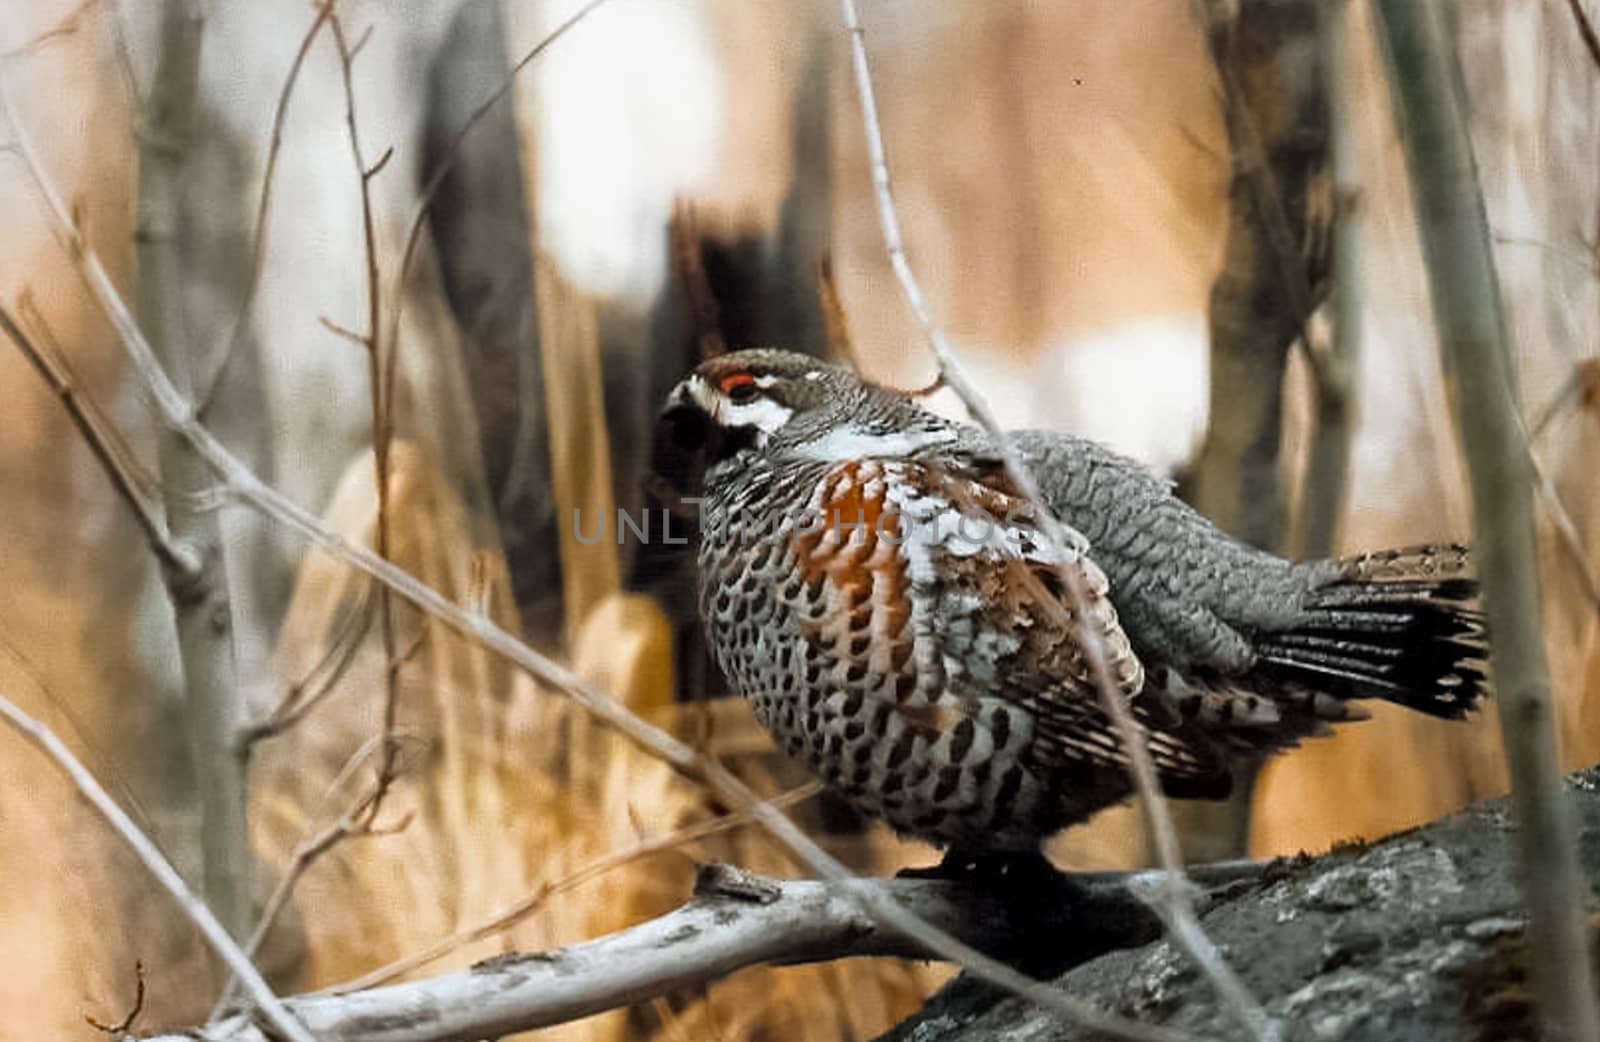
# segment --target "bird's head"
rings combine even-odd
[[[865,385],[849,370],[806,355],[774,349],[752,349],[726,353],[703,362],[678,383],[669,395],[658,420],[653,451],[653,470],[679,495],[698,495],[708,469],[750,453],[780,451],[819,438],[855,410]]]

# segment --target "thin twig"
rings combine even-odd
[[[839,294],[831,257],[825,254],[816,261],[817,292],[830,353],[836,359],[848,360],[853,369],[860,373],[861,367],[856,357],[847,314]]]
[[[668,225],[670,266],[688,310],[690,327],[696,339],[700,359],[706,359],[722,355],[727,349],[721,334],[720,308],[703,263],[703,240],[693,204],[688,199],[676,198]]]
[[[1249,1033],[1262,1042],[1277,1038],[1277,1029],[1200,928],[1193,906],[1193,885],[1184,877],[1178,841],[1145,737],[1121,696],[1111,674],[1104,643],[1089,622],[1088,599],[1077,571],[1062,564],[1057,569],[1073,610],[1048,593],[1040,599],[1056,625],[1073,634],[1087,662],[1102,705],[1115,726],[1129,763],[1129,772],[1164,872],[1162,883],[1149,891],[1160,915],[1170,923],[1173,941],[1185,949]],[[841,0],[843,17],[850,36],[855,78],[882,230],[889,258],[905,297],[937,361],[940,380],[957,394],[976,421],[993,435],[1010,479],[1035,508],[1044,535],[1057,547],[1069,546],[1065,529],[1045,503],[1031,472],[1003,433],[996,418],[960,368],[943,333],[934,321],[905,253],[889,173],[862,28],[854,0]]]
[[[457,932],[417,952],[324,990],[330,994],[347,994],[381,985],[429,964],[468,944],[472,944],[507,930],[538,910],[550,899],[650,855],[674,849],[752,823],[752,816],[743,812],[719,816],[660,836],[644,839],[623,849],[611,851],[584,864],[559,880],[543,882],[531,892],[480,924]],[[814,796],[822,788],[816,783],[809,783],[773,798],[770,802],[776,808],[785,809]]]
[[[139,481],[125,466],[129,454],[118,433],[109,425],[93,402],[84,396],[60,359],[47,356],[4,306],[0,304],[0,326],[57,396],[118,495],[129,507],[163,569],[179,577],[192,576],[201,566],[192,549],[174,540],[153,505],[139,491]]]
[[[83,17],[99,0],[83,0],[79,4],[59,19],[52,25],[18,46],[0,52],[0,63],[27,56],[48,44],[74,35],[78,30]]]
[[[1589,55],[1598,70],[1600,70],[1600,37],[1581,0],[1568,0],[1568,6],[1575,19],[1580,36]]]
[[[1575,366],[1569,373],[1547,404],[1540,411],[1536,420],[1530,425],[1529,440],[1530,448],[1543,434],[1555,417],[1577,396],[1579,389],[1579,372]]]
[[[90,1015],[85,1014],[84,1019],[86,1023],[107,1035],[117,1037],[122,1036],[130,1030],[133,1024],[143,1010],[146,997],[146,983],[144,966],[142,960],[136,960],[134,966],[136,985],[134,1000],[128,1013],[117,1024],[107,1024]]]
[[[211,366],[210,375],[197,382],[197,401],[199,413],[204,419],[239,348],[259,289],[267,246],[267,223],[289,104],[306,58],[314,42],[331,15],[335,0],[325,0],[318,6],[311,24],[304,35],[289,68],[275,107],[260,193],[256,207],[251,263],[244,289],[219,358]]]
[[[379,557],[388,560],[391,552],[391,450],[393,434],[393,372],[398,362],[391,342],[386,356],[384,343],[380,338],[381,284],[371,190],[372,181],[393,153],[387,149],[380,161],[368,166],[360,143],[353,76],[354,58],[370,34],[370,29],[352,46],[347,43],[341,19],[335,14],[330,17],[330,26],[339,54],[345,101],[345,119],[350,150],[359,186],[367,302],[366,332],[360,338],[367,352],[370,390],[371,433],[376,487],[376,515],[374,548]],[[397,750],[391,738],[396,722],[400,693],[399,674],[403,664],[396,637],[393,599],[387,587],[378,587],[376,609],[384,661],[384,699],[381,725],[384,744],[378,767],[377,791],[366,809],[368,825],[376,818],[393,778]]]
[[[1573,816],[1559,767],[1548,667],[1545,660],[1526,430],[1521,426],[1505,316],[1466,113],[1461,64],[1439,0],[1378,0],[1376,10],[1425,258],[1435,320],[1447,375],[1456,389],[1455,421],[1471,477],[1475,536],[1488,628],[1494,637],[1490,665],[1500,705],[1501,737],[1511,776],[1511,803],[1517,824],[1513,837],[1529,919],[1528,943],[1546,1039],[1571,1042],[1600,1040],[1600,1016],[1583,909],[1588,888],[1580,874]]]
[[[589,0],[585,4],[555,27],[511,67],[500,84],[473,110],[442,151],[437,164],[420,191],[407,234],[399,265],[394,274],[391,297],[393,303],[387,339],[391,345],[399,345],[400,325],[406,298],[404,289],[427,216],[444,181],[459,160],[465,139],[512,89],[518,76],[562,37],[609,0]]]
[[[1531,437],[1518,414],[1517,420],[1536,488],[1558,536],[1591,606],[1596,612],[1600,612],[1600,585],[1592,574],[1589,556],[1583,545],[1583,540],[1572,517],[1561,500],[1558,492],[1539,459]]]
[[[691,779],[701,781],[731,809],[747,811],[805,867],[850,892],[875,920],[984,979],[1088,1028],[1129,1042],[1192,1042],[1193,1036],[1169,1029],[1139,1024],[1084,1003],[964,944],[897,903],[893,897],[857,879],[783,813],[772,808],[725,767],[627,709],[613,697],[537,651],[487,617],[468,610],[399,567],[321,525],[317,518],[262,481],[197,420],[192,403],[169,380],[100,259],[82,238],[59,191],[47,177],[26,128],[12,116],[19,154],[45,203],[54,230],[99,309],[107,317],[165,424],[208,462],[234,496],[271,519],[299,533],[317,548],[365,573],[458,634],[499,655],[538,682],[570,698],[599,721]]]
[[[242,740],[248,745],[282,734],[303,720],[332,693],[354,660],[367,627],[372,600],[372,587],[369,583],[364,589],[361,599],[335,624],[326,652],[309,668],[301,679],[291,684],[280,702],[263,720],[246,731]]]
[[[361,823],[377,794],[377,786],[368,787],[351,801],[344,811],[325,827],[302,838],[291,853],[289,863],[269,898],[243,950],[251,957],[255,956],[298,883],[317,860],[345,839],[354,836],[379,834],[369,826]],[[361,765],[384,744],[383,736],[374,736],[353,753],[328,786],[329,794],[342,787]],[[235,1001],[238,979],[229,975],[206,1022],[213,1022],[221,1017]]]
[[[285,1007],[249,959],[201,899],[190,890],[173,867],[149,839],[105,791],[88,770],[46,725],[25,713],[5,696],[0,694],[0,716],[24,738],[47,755],[110,826],[172,898],[186,918],[193,923],[215,953],[241,981],[247,993],[278,1032],[293,1042],[316,1042],[315,1038]]]

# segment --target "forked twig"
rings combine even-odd
[[[1177,835],[1160,788],[1157,773],[1144,736],[1113,682],[1102,639],[1089,623],[1088,598],[1077,572],[1064,564],[1056,567],[1073,609],[1047,593],[1041,599],[1055,624],[1074,634],[1088,664],[1102,704],[1116,728],[1129,761],[1129,771],[1147,821],[1164,875],[1161,884],[1150,888],[1153,906],[1167,923],[1174,942],[1185,949],[1244,1026],[1257,1040],[1276,1039],[1279,1031],[1200,927],[1193,906],[1193,885],[1184,877]],[[1010,479],[1034,506],[1045,537],[1058,548],[1069,545],[1063,525],[1045,503],[1033,475],[1006,438],[993,413],[959,367],[948,342],[933,317],[906,255],[892,190],[863,31],[854,0],[841,0],[844,23],[850,37],[854,72],[881,225],[889,259],[905,297],[937,361],[940,381],[958,395],[975,420],[994,437]]]
[[[249,959],[201,899],[192,892],[172,865],[109,795],[88,770],[46,725],[25,713],[5,696],[0,694],[0,716],[26,740],[44,752],[69,779],[100,816],[104,818],[198,930],[215,953],[242,982],[242,986],[277,1031],[292,1042],[316,1042],[315,1038],[285,1007]]]
[[[298,884],[316,861],[348,837],[388,835],[397,829],[379,829],[373,826],[370,812],[380,792],[376,782],[359,793],[335,819],[318,831],[305,835],[296,845],[290,856],[289,865],[271,894],[244,947],[247,954],[254,957]],[[380,735],[368,740],[350,756],[328,786],[329,795],[342,787],[362,764],[388,740]],[[220,1018],[235,1000],[238,978],[230,975],[213,1006],[208,1023]]]
[[[1103,1011],[1033,979],[963,943],[899,904],[891,894],[855,877],[784,814],[770,806],[725,767],[627,709],[612,696],[531,647],[487,617],[463,607],[403,569],[321,525],[314,516],[266,484],[200,423],[190,402],[167,377],[97,254],[84,241],[54,183],[48,179],[28,134],[13,113],[12,122],[19,152],[46,205],[51,225],[102,313],[107,317],[166,425],[214,469],[232,495],[275,521],[294,530],[324,552],[360,570],[462,636],[499,655],[537,681],[566,695],[596,718],[676,770],[707,785],[730,808],[747,812],[809,869],[835,883],[878,922],[980,977],[1102,1034],[1135,1042],[1193,1042],[1194,1036],[1167,1028],[1141,1024]]]
[[[347,41],[341,19],[333,13],[328,21],[338,51],[345,103],[345,120],[352,161],[358,178],[367,305],[366,332],[358,337],[367,354],[370,391],[371,434],[376,488],[376,515],[374,549],[381,559],[391,557],[391,500],[394,372],[398,363],[393,341],[380,340],[382,282],[379,267],[371,184],[393,154],[391,148],[369,167],[360,142],[353,77],[355,56],[370,35],[370,29],[352,45]],[[396,634],[393,598],[386,587],[378,587],[375,607],[384,659],[384,698],[381,728],[383,744],[379,761],[377,786],[372,800],[363,809],[367,826],[375,820],[394,777],[397,751],[393,737],[399,705],[399,672],[403,665]]]
[[[354,661],[367,627],[372,601],[372,585],[364,586],[360,600],[335,624],[326,651],[305,673],[300,679],[293,682],[277,705],[258,723],[248,729],[241,740],[247,745],[279,735],[294,727],[336,690],[338,683]]]
[[[90,1015],[84,1015],[85,1022],[108,1036],[120,1037],[129,1031],[143,1010],[146,998],[146,982],[143,961],[136,960],[134,966],[136,985],[134,999],[128,1013],[116,1024],[107,1024]]]
[[[139,490],[140,481],[129,469],[131,454],[119,435],[82,391],[61,359],[49,354],[26,333],[8,309],[0,304],[0,327],[57,396],[118,495],[129,507],[163,569],[180,578],[192,576],[202,567],[193,550],[176,541],[151,504]]]

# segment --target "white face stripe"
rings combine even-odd
[[[726,427],[753,427],[765,433],[770,434],[782,428],[793,415],[793,409],[782,405],[769,397],[759,396],[748,402],[736,403],[724,398],[714,416],[719,423]]]
[[[689,397],[718,424],[725,427],[750,427],[770,435],[785,425],[793,415],[793,410],[766,396],[759,396],[747,402],[734,402],[696,373],[689,377],[685,384]],[[769,375],[755,378],[757,386],[764,388],[771,387],[778,379]]]

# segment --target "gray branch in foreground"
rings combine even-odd
[[[1514,371],[1484,204],[1465,115],[1463,78],[1443,6],[1435,0],[1379,0],[1377,8],[1430,284],[1433,308],[1447,373],[1456,390],[1455,419],[1471,476],[1475,540],[1489,631],[1493,634],[1490,665],[1500,705],[1502,740],[1509,766],[1517,828],[1515,844],[1529,916],[1534,979],[1545,1017],[1545,1036],[1555,1042],[1594,1042],[1600,1038],[1600,1018],[1584,920],[1584,894],[1572,817],[1559,772],[1549,674],[1544,655],[1532,498],[1533,484],[1516,395]]]
[[[863,956],[941,958],[941,953],[885,925],[863,907],[858,894],[840,883],[773,880],[722,865],[702,866],[694,899],[665,915],[597,939],[546,952],[501,956],[460,972],[348,994],[312,994],[285,1000],[292,1014],[323,1042],[469,1042],[558,1024],[698,986],[756,964],[788,965]],[[857,881],[968,945],[1038,972],[1053,973],[1114,949],[1149,943],[1161,934],[1159,922],[1136,896],[1143,873],[1072,877],[1030,872],[1003,885],[923,879]],[[271,1042],[273,1036],[241,1012],[199,1029],[152,1038],[149,1042]],[[1263,862],[1238,869],[1248,878],[1270,869]]]

